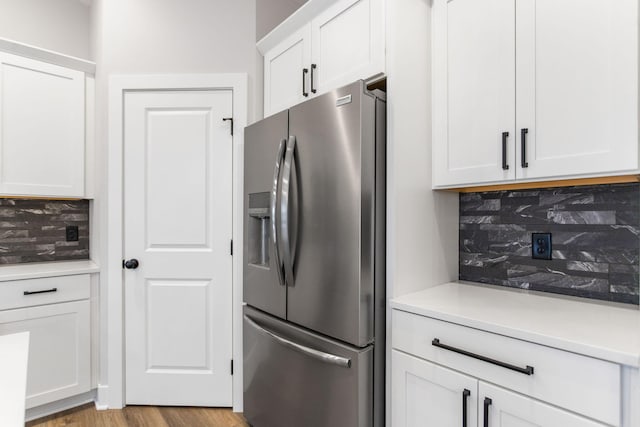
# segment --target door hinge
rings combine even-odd
[[[230,245],[230,255],[233,256],[233,241],[231,238]]]
[[[233,137],[234,131],[234,119],[231,117],[221,119],[224,121],[230,121],[230,133]]]
[[[234,373],[233,360],[233,358],[230,363],[230,367],[231,375],[235,374]]]

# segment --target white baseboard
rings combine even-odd
[[[101,385],[99,384],[97,388],[97,394],[95,402],[96,408],[98,410],[105,410],[109,409],[108,398],[108,393],[109,385]]]
[[[75,396],[71,397],[47,404],[32,408],[26,410],[25,420],[30,421],[63,411],[92,402],[96,401],[96,390],[89,390],[91,391]]]

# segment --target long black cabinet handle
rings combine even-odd
[[[306,68],[303,68],[302,73],[302,93],[304,97],[308,97],[309,95],[309,94],[306,90],[306,74],[310,71]]]
[[[24,291],[23,293],[25,296],[30,295],[41,294],[46,293],[50,293],[57,292],[57,288],[52,288],[52,289],[36,291]]]
[[[507,139],[509,135],[509,132],[503,132],[502,135],[502,168],[503,170],[507,170],[509,169],[509,165],[507,163]]]
[[[511,370],[527,375],[533,375],[534,371],[534,367],[526,365],[526,368],[523,368],[503,362],[484,356],[476,354],[471,352],[447,345],[440,343],[440,341],[437,337],[432,340],[432,345],[443,349],[467,356],[473,358]]]
[[[521,128],[521,166],[522,168],[526,168],[528,167],[528,163],[526,160],[526,137],[528,133],[528,129],[527,128],[523,128],[522,130]]]
[[[315,88],[314,79],[315,69],[316,71],[317,65],[315,64],[311,64],[310,84],[311,88],[311,92],[315,94],[317,91]]]
[[[483,412],[484,418],[483,427],[489,427],[489,407],[492,403],[492,399],[487,397],[485,397],[483,404],[484,408]]]
[[[462,395],[462,415],[463,419],[462,423],[462,427],[467,427],[467,400],[471,393],[469,389],[464,389]]]

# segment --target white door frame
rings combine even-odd
[[[101,364],[107,363],[107,384],[99,385],[97,404],[100,408],[122,408],[125,402],[124,357],[124,301],[122,264],[124,243],[123,228],[123,172],[124,94],[131,91],[176,90],[232,90],[234,127],[233,144],[233,204],[233,231],[234,250],[232,280],[232,313],[234,373],[233,380],[233,411],[241,412],[242,408],[242,272],[243,234],[242,208],[244,128],[247,124],[248,98],[248,78],[246,73],[227,74],[180,74],[158,75],[114,75],[109,78],[108,133],[108,181],[107,244],[107,261],[101,282],[107,287],[106,301],[101,302],[101,310],[107,309],[106,351],[101,351]]]

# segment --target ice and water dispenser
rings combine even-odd
[[[270,235],[271,224],[270,211],[270,192],[263,192],[261,193],[253,193],[249,194],[248,223],[247,234],[248,232],[248,263],[255,266],[269,268],[269,257]]]

